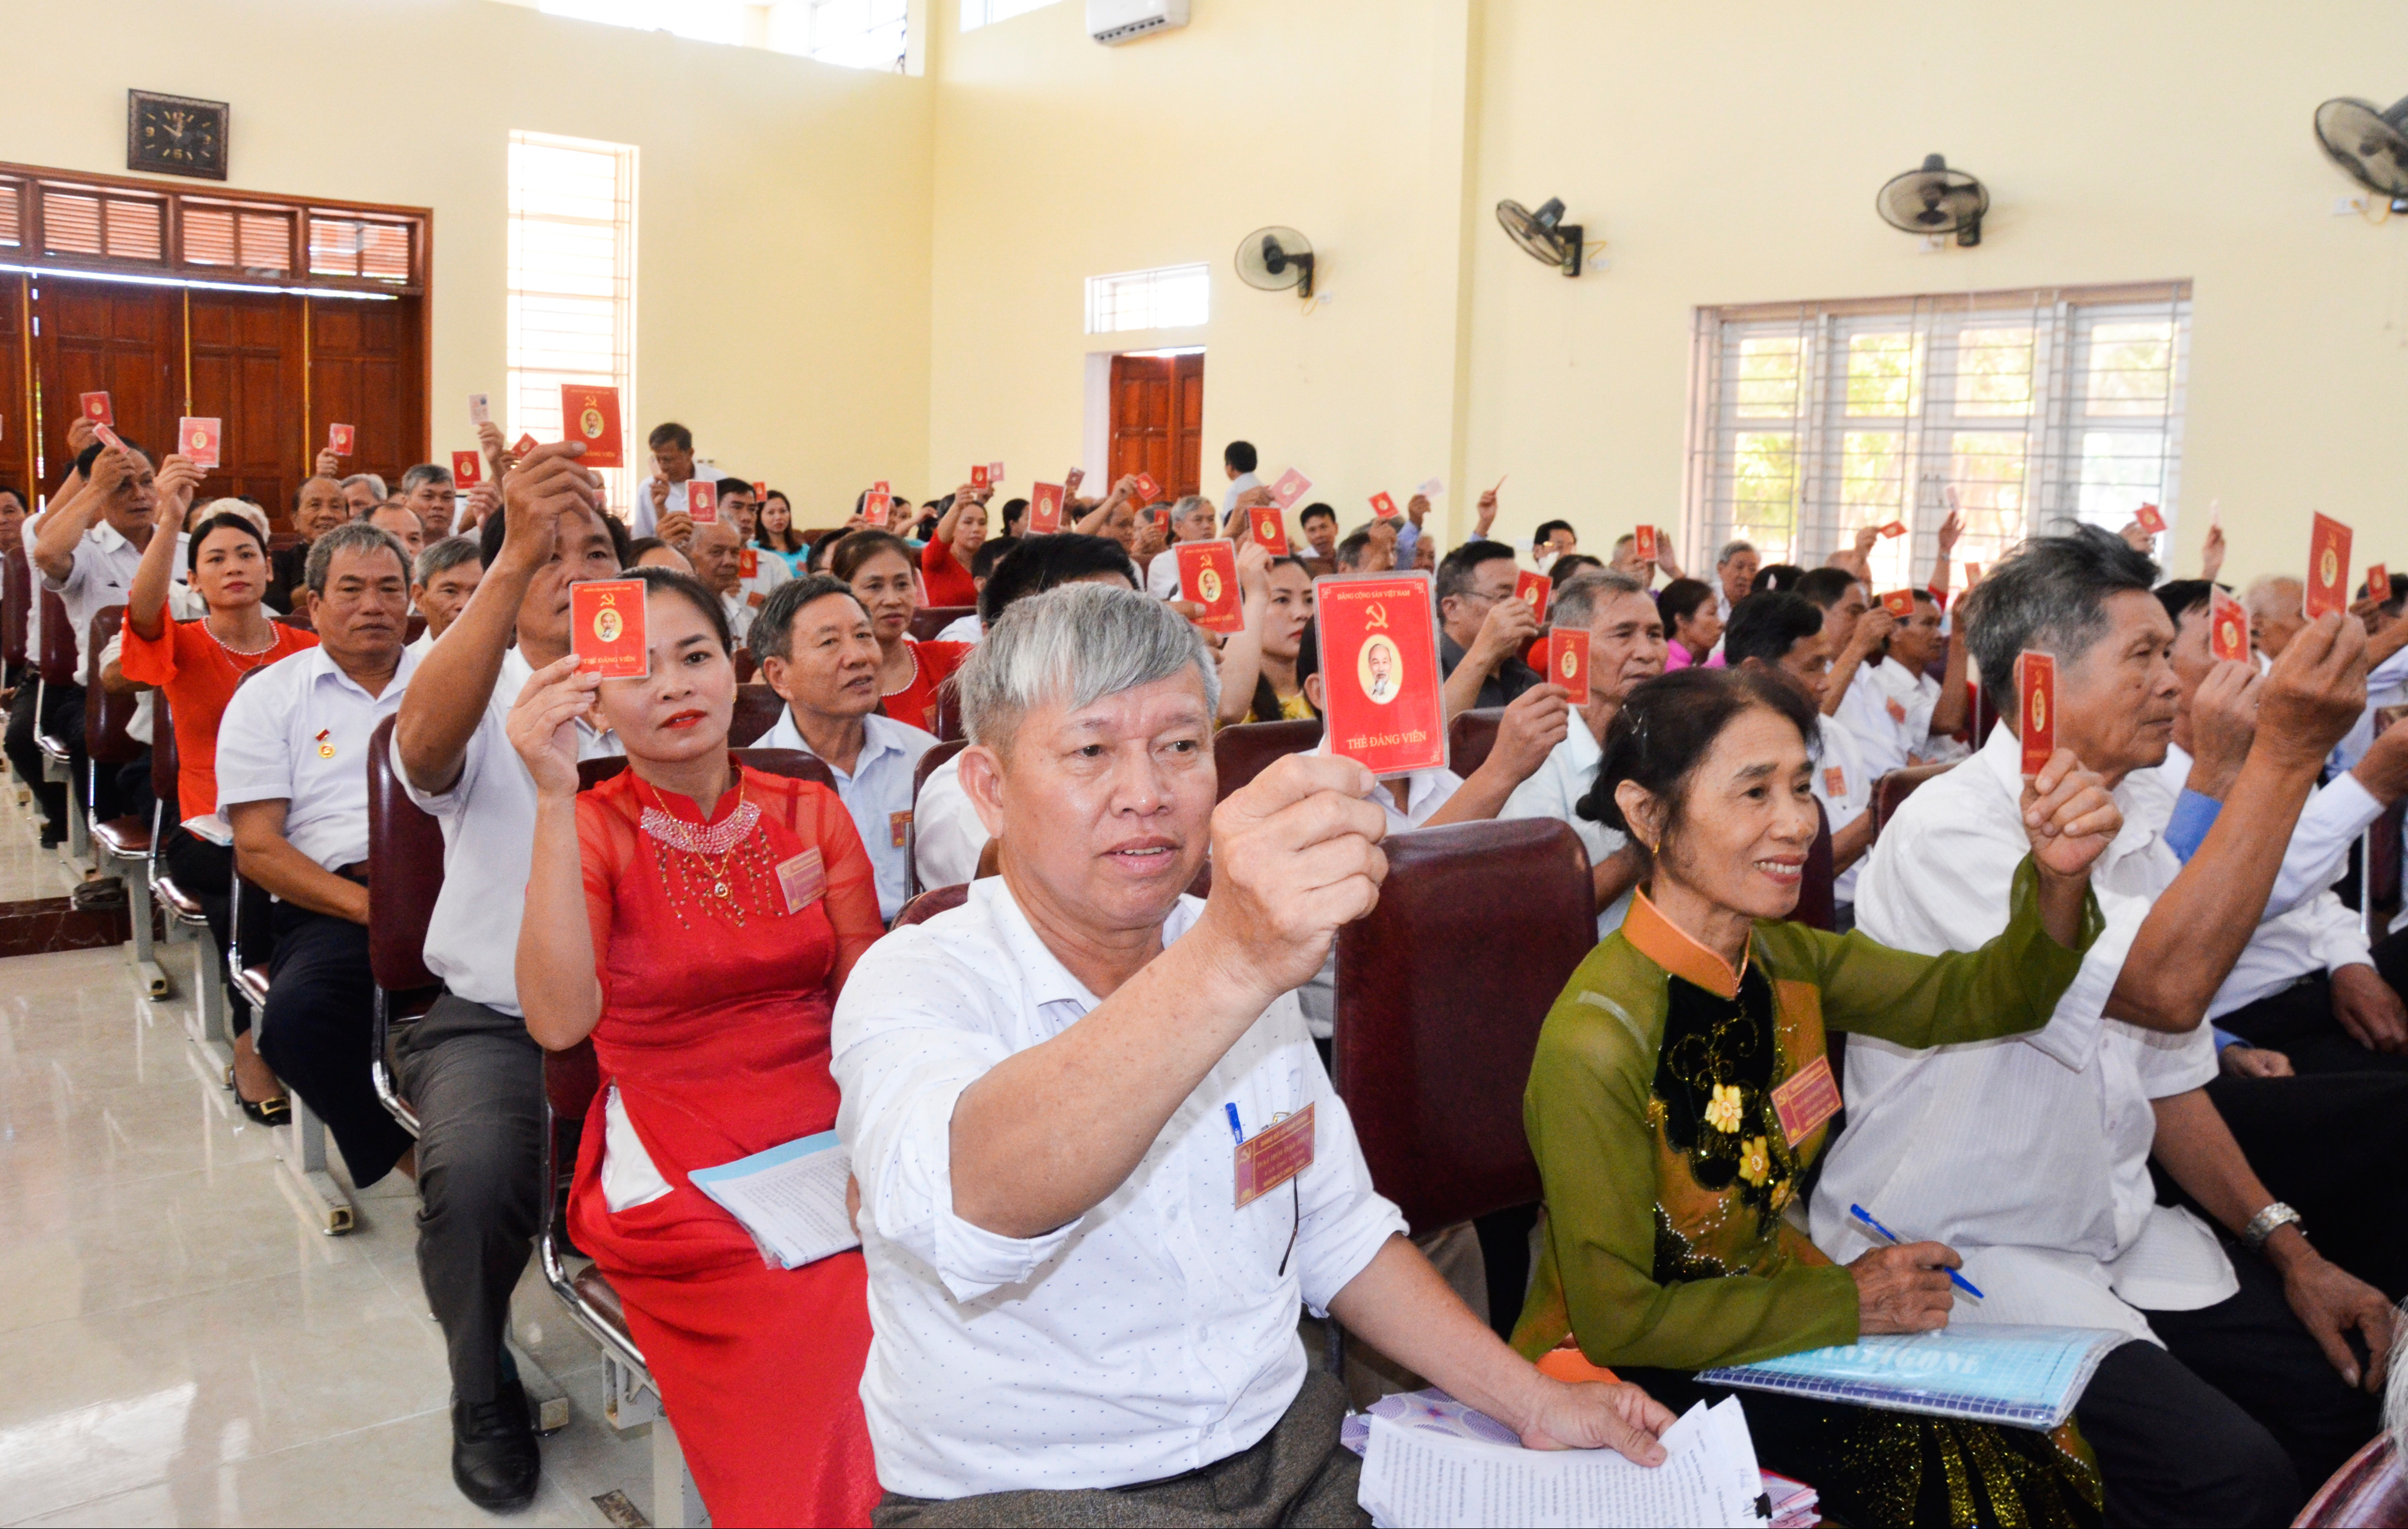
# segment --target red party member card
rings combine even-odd
[[[1271,486],[1272,500],[1283,511],[1293,509],[1295,505],[1312,487],[1312,481],[1298,470],[1291,467]]]
[[[2369,567],[2366,576],[2366,594],[2379,602],[2389,599],[2390,579],[2385,565],[2379,563]]]
[[[122,440],[108,424],[94,423],[94,434],[104,446],[112,450],[123,451],[127,449]]]
[[[739,579],[749,579],[757,577],[759,572],[758,551],[752,544],[747,544],[739,549],[738,566]]]
[[[1547,635],[1547,677],[1550,683],[1561,685],[1569,691],[1570,705],[1585,706],[1590,699],[1590,630],[1584,627],[1549,628]]]
[[[1429,574],[1414,573],[1319,578],[1314,584],[1321,671],[1326,693],[1325,746],[1331,754],[1356,759],[1382,777],[1446,765],[1447,741]]]
[[[213,469],[222,464],[222,421],[214,418],[186,417],[179,419],[178,426],[179,451],[197,467]]]
[[[79,397],[79,406],[82,416],[97,425],[113,426],[114,423],[112,401],[109,393],[103,391],[82,393]]]
[[[2209,634],[2212,657],[2219,661],[2247,661],[2250,656],[2250,623],[2246,610],[2238,599],[2220,588],[2212,593]]]
[[[2153,503],[2142,502],[2135,511],[2135,519],[2144,533],[2153,536],[2162,533],[2166,528],[2167,524],[2159,508]]]
[[[1244,619],[1238,580],[1235,543],[1227,539],[1181,543],[1175,548],[1183,599],[1206,608],[1197,624],[1207,630],[1229,633],[1244,629]]]
[[[2024,650],[2018,659],[2016,672],[2020,723],[2018,737],[2021,746],[2021,772],[2028,777],[2041,773],[2056,752],[2057,700],[2055,656],[2033,650]]]
[[[577,463],[586,469],[617,468],[624,465],[620,400],[617,387],[582,384],[561,384],[562,414],[565,440],[580,442],[586,448]]]
[[[1056,534],[1061,530],[1065,491],[1064,485],[1039,483],[1033,485],[1026,526],[1027,533],[1033,535]]]
[[[1514,596],[1529,606],[1534,619],[1543,626],[1553,584],[1546,575],[1531,571],[1517,571]]]
[[[716,484],[697,478],[689,481],[686,486],[687,513],[691,521],[696,525],[714,524],[719,520]]]
[[[1982,565],[1978,562],[1969,561],[1962,564],[1964,571],[1968,592],[1980,581],[1982,574]]]
[[[1383,490],[1371,496],[1369,502],[1379,519],[1396,519],[1400,512],[1392,497]]]
[[[571,643],[581,671],[596,672],[606,678],[641,678],[649,674],[645,585],[638,580],[585,581],[572,584]]]
[[[891,482],[884,480],[878,480],[871,485],[873,492],[891,495]]]
[[[538,443],[531,433],[523,433],[522,437],[511,446],[511,453],[514,458],[521,460],[537,448]]]
[[[356,442],[356,429],[352,425],[336,423],[329,426],[328,449],[340,458],[353,455]]]
[[[452,454],[452,467],[455,487],[465,489],[481,484],[481,456],[476,451],[456,451]]]
[[[1005,465],[1000,460],[988,465],[988,482],[991,486],[1000,486],[1006,480]]]
[[[1168,505],[1163,505],[1154,510],[1152,519],[1155,530],[1168,541],[1171,535],[1171,513]]]
[[[1285,530],[1283,513],[1275,505],[1254,506],[1249,512],[1251,535],[1254,542],[1274,557],[1283,557],[1290,555],[1290,546]]]
[[[752,483],[752,496],[757,500],[766,500],[768,492],[766,481],[756,481]]]
[[[1878,534],[1881,538],[1889,539],[1906,535],[1909,528],[1904,522],[1895,520],[1879,527]]]
[[[1658,553],[1656,528],[1649,525],[1641,525],[1635,528],[1633,553],[1636,559],[1646,562],[1655,562]]]
[[[1881,604],[1893,617],[1899,621],[1909,620],[1914,615],[1914,599],[1912,590],[1899,590],[1884,594],[1881,598]]]
[[[863,516],[868,526],[883,528],[888,523],[892,502],[891,495],[882,491],[873,491],[865,498],[863,505]]]
[[[2352,534],[2349,526],[2321,513],[2314,515],[2309,570],[2304,599],[2304,613],[2311,621],[2329,612],[2344,613],[2349,605],[2346,577]]]
[[[1134,486],[1135,502],[1141,504],[1150,504],[1161,497],[1160,485],[1148,472],[1140,471],[1134,475],[1135,482]]]
[[[974,464],[970,469],[969,483],[973,488],[990,487],[992,469],[986,464]]]

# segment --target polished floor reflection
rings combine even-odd
[[[0,959],[0,1524],[439,1524],[495,1522],[460,1498],[449,1477],[448,1386],[438,1332],[427,1312],[414,1263],[414,1199],[399,1176],[359,1197],[359,1229],[330,1238],[306,1224],[267,1138],[203,1072],[183,1030],[185,992],[155,1004],[139,995],[121,949]],[[621,1436],[603,1420],[600,1356],[565,1320],[531,1269],[516,1302],[519,1341],[572,1397],[572,1421],[545,1441],[545,1480],[533,1508],[506,1522],[533,1524],[609,1523],[594,1499],[616,1491],[649,1510],[652,1460],[645,1429]],[[11,786],[0,786],[0,871],[32,895],[58,896],[55,858],[39,852]],[[189,989],[190,946],[163,946],[162,962]]]

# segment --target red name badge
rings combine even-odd
[[[2250,624],[2246,610],[2236,599],[2218,588],[2212,596],[2210,620],[2210,644],[2212,656],[2218,661],[2246,661],[2250,655]]]
[[[1291,467],[1273,484],[1271,490],[1273,500],[1283,511],[1291,509],[1312,487],[1312,481],[1298,470]]]
[[[535,450],[539,445],[531,433],[523,433],[522,437],[510,447],[514,459],[523,459]]]
[[[2366,593],[2379,602],[2389,599],[2390,581],[2386,566],[2379,563],[2369,567],[2366,577]]]
[[[1400,512],[1394,499],[1384,490],[1371,496],[1369,501],[1377,517],[1383,519],[1396,519]]]
[[[748,579],[756,577],[759,571],[758,553],[755,547],[748,544],[740,549],[738,560],[739,578]]]
[[[990,468],[984,464],[976,464],[970,469],[969,481],[972,487],[985,487],[990,485]]]
[[[1591,700],[1590,678],[1590,630],[1585,627],[1549,628],[1546,642],[1547,676],[1550,682],[1563,686],[1569,693],[1570,704],[1584,707]]]
[[[1314,584],[1321,670],[1326,693],[1325,745],[1331,754],[1354,758],[1382,777],[1446,765],[1447,744],[1429,574],[1418,573],[1321,578]]]
[[[696,524],[714,524],[719,520],[716,484],[695,478],[687,483],[687,512],[690,520]]]
[[[892,499],[888,493],[879,491],[868,494],[865,498],[863,506],[863,516],[868,526],[882,527],[887,525],[891,510]]]
[[[79,407],[82,417],[98,425],[114,426],[112,399],[107,390],[79,394]]]
[[[1904,522],[1895,520],[1879,527],[1878,534],[1881,538],[1889,539],[1906,535],[1909,529]]]
[[[478,486],[482,483],[480,454],[474,451],[456,451],[452,454],[452,468],[455,486],[463,489]]]
[[[2017,685],[2020,722],[2021,772],[2028,777],[2038,775],[2057,752],[2055,737],[2057,720],[2055,659],[2051,655],[2025,649],[2017,662]]]
[[[1160,497],[1160,487],[1156,481],[1144,471],[1134,474],[1134,492],[1136,502],[1142,504],[1150,503]]]
[[[1292,1179],[1312,1164],[1314,1158],[1314,1106],[1309,1103],[1304,1109],[1279,1121],[1237,1146],[1235,1155],[1235,1204],[1240,1209]]]
[[[1275,506],[1254,506],[1250,511],[1250,527],[1253,541],[1273,557],[1283,557],[1290,555],[1290,545],[1285,532],[1283,512]]]
[[[1534,619],[1543,625],[1553,584],[1546,575],[1530,571],[1517,571],[1514,597],[1525,602],[1530,609]]]
[[[222,423],[220,419],[187,417],[179,420],[178,432],[179,452],[197,467],[214,469],[221,465],[222,440]]]
[[[2328,613],[2344,613],[2348,605],[2346,576],[2352,536],[2351,527],[2319,512],[2314,516],[2310,561],[2303,605],[2305,616],[2311,621]]]
[[[1183,599],[1205,608],[1197,624],[1205,629],[1226,633],[1241,631],[1245,624],[1238,583],[1235,544],[1227,539],[1181,543],[1175,549]]]
[[[1634,528],[1634,555],[1639,561],[1652,562],[1656,559],[1658,552],[1656,528],[1651,526],[1643,525]]]
[[[2159,508],[2153,503],[2143,502],[2136,509],[2135,519],[2144,533],[2153,536],[2162,533],[2166,528],[2167,524]]]
[[[483,426],[492,423],[489,395],[474,394],[468,397],[468,406],[472,426]]]
[[[617,468],[624,465],[620,400],[617,387],[581,384],[561,384],[561,400],[564,439],[582,444],[585,449],[578,463],[586,469]]]
[[[1881,604],[1893,617],[1900,621],[1908,620],[1914,615],[1914,599],[1912,590],[1899,590],[1887,593],[1881,597]]]
[[[890,812],[890,846],[897,849],[905,847],[910,828],[913,815],[911,810]]]
[[[1793,1147],[1838,1113],[1842,1106],[1842,1097],[1825,1055],[1816,1055],[1811,1063],[1771,1091],[1771,1101],[1787,1141]]]
[[[356,441],[356,427],[347,424],[329,424],[328,450],[339,457],[347,457],[353,454]]]
[[[822,853],[814,846],[781,863],[776,870],[789,914],[799,913],[823,895],[825,887],[825,876]]]
[[[589,581],[572,584],[571,643],[581,671],[597,673],[605,678],[638,678],[649,675],[645,585],[638,580]]]
[[[1065,495],[1064,485],[1039,483],[1032,486],[1027,523],[1027,534],[1054,534],[1060,532]]]
[[[1835,765],[1827,767],[1823,772],[1825,796],[1835,803],[1843,801],[1846,795],[1846,779],[1843,768]]]

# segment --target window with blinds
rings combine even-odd
[[[1954,503],[1965,522],[1956,557],[1988,564],[2014,541],[2070,519],[2121,529],[2143,501],[2157,503],[2174,528],[2191,300],[2188,281],[1698,310],[1687,473],[1688,503],[1700,559],[1733,537],[1755,541],[1765,560],[1813,566],[1853,541],[1859,527],[1903,521],[1913,534],[1877,541],[1870,555],[1877,587],[1899,588],[1928,579],[1938,529]]]
[[[509,145],[508,369],[504,429],[509,440],[527,433],[545,442],[562,439],[559,386],[578,382],[616,385],[623,411],[622,431],[633,461],[641,452],[634,429],[634,339],[636,148],[513,131]],[[612,506],[624,514],[630,498],[627,469],[601,469]]]
[[[1093,334],[1203,325],[1209,319],[1210,273],[1207,265],[1196,264],[1090,277],[1086,282],[1086,333]]]

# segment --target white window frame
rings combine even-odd
[[[509,253],[507,267],[508,358],[503,415],[506,438],[513,441],[529,433],[544,442],[563,439],[558,387],[563,382],[617,386],[622,413],[621,429],[626,461],[644,460],[636,433],[637,227],[638,150],[633,146],[515,130],[511,131],[509,180]],[[529,209],[517,150],[523,145],[608,157],[614,189],[608,207],[597,203],[580,214]],[[610,270],[598,296],[594,278],[526,269],[522,261],[530,224],[611,230]],[[541,351],[545,314],[594,309],[607,303],[610,354],[608,368],[550,365]],[[613,512],[625,516],[633,498],[628,468],[599,469]]]
[[[1877,541],[1871,555],[1875,584],[1889,589],[1928,582],[1939,528],[1955,502],[1968,522],[1955,557],[1987,565],[2015,541],[2074,519],[2120,530],[2142,500],[2157,503],[2167,520],[2160,556],[2179,528],[2180,470],[2191,314],[2190,282],[2172,282],[1698,309],[1695,314],[1684,492],[1684,537],[1699,568],[1734,537],[1754,541],[1763,560],[1813,566],[1853,542],[1859,526],[1902,520],[1912,534]],[[2167,330],[2165,366],[2095,375],[2095,335],[2115,324]],[[1851,408],[1851,344],[1885,345],[1907,360],[1906,376],[1891,386],[1863,377]],[[1784,439],[1792,455],[1784,514],[1778,472],[1742,479],[1742,452],[1776,464]],[[1793,342],[1799,357],[1794,378],[1745,374],[1751,350],[1771,364]],[[2100,379],[2143,394],[2119,403]],[[2144,396],[2159,388],[2165,397],[2161,412]],[[1980,361],[1998,364],[1985,385]],[[1896,411],[1871,411],[1895,397]]]
[[[1058,0],[960,0],[960,30],[966,32],[1016,17],[1058,2]]]
[[[1084,289],[1085,333],[1095,335],[1202,327],[1211,321],[1211,267],[1201,262],[1087,277]],[[1177,310],[1166,314],[1166,301],[1185,296],[1166,291],[1174,283],[1195,283],[1196,309],[1192,315]]]

